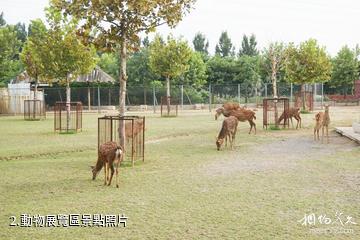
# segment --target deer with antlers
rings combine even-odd
[[[119,145],[115,142],[107,142],[105,143],[100,145],[99,151],[98,154],[98,159],[96,165],[91,167],[92,169],[93,178],[91,179],[95,180],[97,175],[101,170],[104,166],[104,175],[105,173],[104,185],[106,185],[110,186],[114,174],[114,170],[116,173],[116,185],[117,189],[119,187],[118,182],[118,169],[121,161],[122,161],[124,152],[121,146]]]
[[[327,144],[328,142],[329,144],[328,126],[329,128],[330,121],[329,110],[329,106],[327,105],[325,105],[325,112],[320,112],[315,115],[316,125],[315,123],[314,132],[314,140],[320,140],[319,135],[319,130],[322,129],[322,142],[323,144],[324,136],[324,131],[326,127]]]
[[[237,130],[238,123],[238,119],[236,117],[232,116],[230,116],[223,121],[222,127],[216,140],[217,151],[218,150],[219,151],[221,147],[225,140],[225,144],[227,147],[227,138],[229,138],[230,145],[231,149],[233,149],[233,145],[235,138]]]
[[[285,116],[287,116],[291,121],[292,127],[294,127],[292,118],[294,117],[297,122],[296,128],[297,130],[299,126],[301,129],[301,119],[302,121],[300,114],[300,108],[293,107],[286,110],[284,111],[280,117],[278,121],[279,125],[283,119],[285,122]]]

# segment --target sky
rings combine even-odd
[[[210,43],[209,51],[213,53],[222,31],[227,31],[238,51],[243,35],[256,34],[258,46],[261,50],[273,41],[293,42],[297,44],[310,38],[316,38],[321,46],[325,46],[330,55],[335,55],[345,43],[352,48],[360,42],[360,0],[354,0],[197,0],[193,10],[173,30],[165,26],[158,27],[158,32],[164,35],[171,33],[176,37],[181,36],[191,42],[197,32],[201,32],[206,35]],[[0,12],[3,11],[5,19],[8,23],[13,24],[20,22],[29,23],[31,19],[40,18],[45,20],[44,8],[48,5],[48,0],[0,0]]]

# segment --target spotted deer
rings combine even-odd
[[[330,121],[329,110],[329,106],[327,105],[325,105],[325,112],[320,112],[315,115],[316,125],[315,123],[314,132],[314,140],[320,140],[319,135],[319,130],[322,129],[322,142],[323,144],[324,136],[324,131],[326,127],[327,144],[328,142],[329,144],[328,126],[329,128]]]
[[[227,138],[229,138],[230,146],[232,150],[233,146],[233,143],[235,139],[238,124],[238,120],[236,117],[232,116],[230,116],[223,121],[222,127],[216,140],[216,144],[218,152],[220,150],[221,146],[224,142],[225,140],[225,144],[227,147]]]
[[[297,130],[299,126],[301,129],[301,119],[302,121],[300,114],[300,108],[292,107],[287,110],[283,112],[278,121],[279,125],[281,122],[281,121],[285,120],[285,116],[287,115],[288,119],[292,120],[291,121],[292,126],[293,128],[293,122],[292,118],[294,117],[297,122],[296,128]]]
[[[122,147],[115,142],[110,141],[100,145],[98,155],[98,159],[96,165],[91,167],[92,169],[93,178],[91,179],[95,180],[97,175],[101,170],[104,166],[104,172],[105,176],[104,181],[104,185],[106,185],[110,186],[114,172],[115,170],[116,174],[116,185],[117,189],[119,187],[118,182],[118,174],[119,170],[118,170],[120,163],[123,159],[123,151]]]

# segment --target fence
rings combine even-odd
[[[215,108],[227,101],[231,101],[238,102],[242,105],[261,106],[264,98],[273,97],[272,84],[261,84],[255,87],[243,84],[235,84],[233,85],[209,85],[197,88],[192,86],[180,85],[175,85],[171,86],[171,96],[173,100],[179,104],[179,110],[188,109],[200,109],[205,107],[210,110]],[[119,87],[73,87],[71,90],[71,101],[83,103],[84,110],[95,110],[101,108],[106,108],[115,109],[119,104]],[[132,86],[127,86],[126,103],[128,110],[152,110],[155,112],[160,112],[161,101],[161,97],[166,95],[166,88],[162,86],[156,87]],[[62,102],[66,100],[66,88],[44,88],[42,91],[45,100],[46,110],[50,111],[54,110],[55,103],[59,101]],[[278,96],[289,98],[290,102],[290,106],[294,106],[295,96],[302,88],[298,85],[283,83],[278,83]],[[305,90],[314,92],[314,109],[319,109],[324,101],[326,100],[322,83],[321,84],[307,85]],[[14,96],[11,102],[17,102],[16,107],[18,113],[22,113],[24,108],[21,105],[25,99],[31,99],[31,97],[21,98],[18,96]],[[0,110],[9,105],[7,96],[0,92]]]

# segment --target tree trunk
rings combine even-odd
[[[147,89],[145,85],[144,86],[144,100],[143,104],[146,105],[147,105]]]
[[[127,80],[127,47],[126,40],[125,38],[121,44],[120,55],[120,75],[119,79],[120,83],[119,104],[119,112],[120,116],[125,116],[126,107],[125,109],[126,102],[126,98]],[[125,121],[120,121],[119,132],[120,142],[120,144],[124,149],[125,145]]]
[[[66,124],[67,128],[67,132],[69,131],[70,125],[70,116],[71,104],[70,106],[71,98],[71,92],[70,88],[69,79],[66,79],[66,105],[67,117]]]
[[[34,96],[34,100],[37,100],[37,92],[38,82],[37,77],[35,81]],[[36,115],[36,101],[34,101],[33,104],[33,119],[35,119]]]
[[[166,89],[167,105],[167,114],[169,117],[170,113],[170,96],[171,98],[170,93],[170,79],[168,76],[166,79]]]
[[[279,119],[278,115],[277,100],[278,96],[277,91],[277,87],[276,70],[276,62],[277,61],[273,60],[272,67],[272,72],[271,77],[273,89],[273,98],[275,98],[274,105],[274,115],[275,119],[274,120],[276,129],[277,128],[279,127],[279,123],[278,119]]]
[[[92,110],[91,109],[91,98],[90,87],[90,83],[88,82],[87,96],[88,102],[88,111]]]

